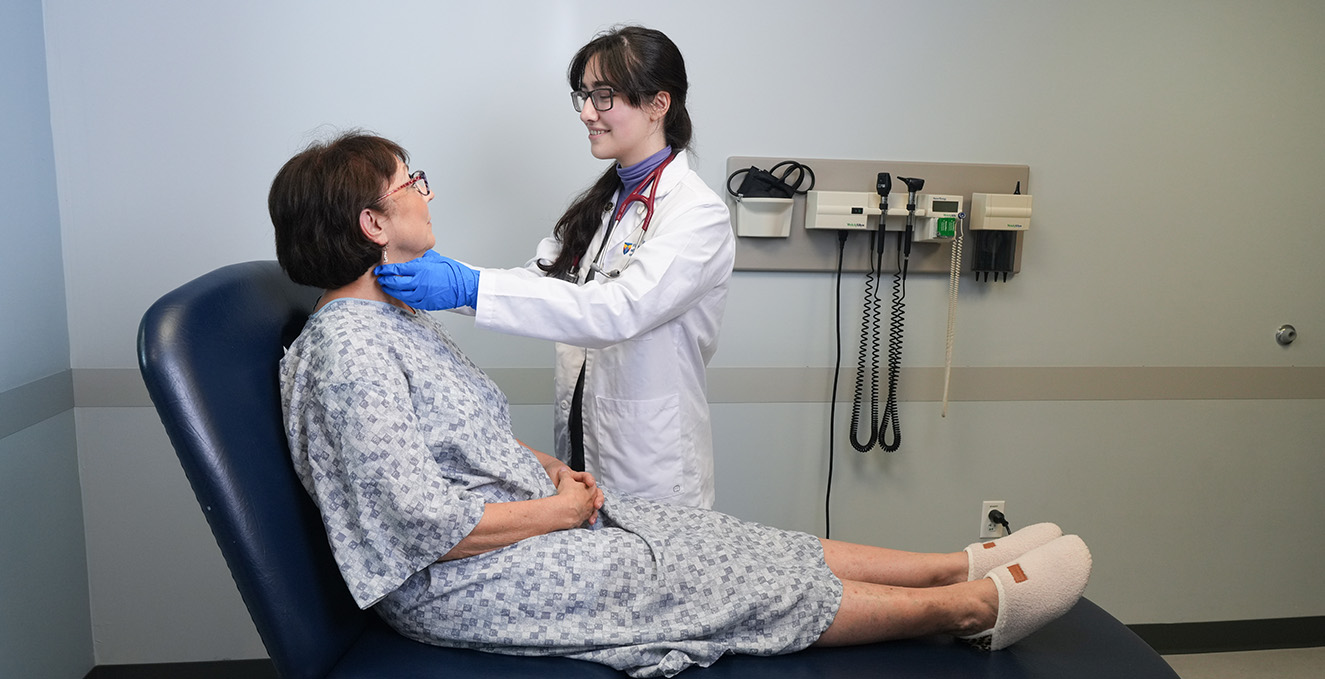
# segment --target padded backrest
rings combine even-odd
[[[259,633],[282,678],[323,678],[363,630],[369,615],[356,607],[333,561],[319,514],[293,472],[283,428],[277,368],[285,347],[297,336],[321,291],[292,283],[272,260],[232,265],[213,271],[165,295],[148,309],[140,324],[138,342],[140,368],[151,397]]]

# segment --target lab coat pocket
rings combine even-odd
[[[595,430],[600,471],[605,486],[625,493],[656,500],[667,499],[684,491],[684,448],[680,439],[679,395],[672,394],[661,398],[642,400],[625,400],[600,397],[596,399]]]

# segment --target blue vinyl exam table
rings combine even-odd
[[[436,647],[405,639],[384,625],[372,611],[362,611],[353,603],[330,553],[319,514],[292,471],[281,420],[277,368],[284,347],[299,333],[320,291],[291,283],[273,260],[227,265],[169,292],[149,308],[141,322],[138,339],[140,367],[149,392],[246,605],[277,671],[284,679],[420,678],[624,677],[606,666],[563,658],[526,658]],[[729,677],[824,679],[867,677],[980,677],[997,679],[1074,678],[1178,679],[1162,658],[1124,625],[1085,598],[1066,615],[1010,649],[989,654],[939,637],[839,649],[813,649],[779,657],[726,656],[709,668],[683,672],[690,679]]]

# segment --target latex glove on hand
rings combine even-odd
[[[430,250],[424,255],[408,262],[379,265],[374,270],[379,286],[388,294],[416,308],[432,311],[452,309],[462,307],[476,307],[478,291],[479,271]]]

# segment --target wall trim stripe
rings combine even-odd
[[[1273,400],[1325,399],[1325,367],[954,367],[951,372],[949,397],[952,402],[1003,401]],[[0,393],[0,439],[73,407],[152,407],[138,369],[73,369]],[[832,389],[833,369],[817,367],[718,367],[709,369],[709,402],[723,404],[760,403],[827,403]],[[553,403],[552,368],[490,368],[487,372],[502,388],[513,405],[543,405]],[[941,402],[943,393],[943,367],[902,368],[898,393],[900,401]],[[852,399],[855,371],[843,368],[836,397],[840,403]]]
[[[1325,399],[1325,367],[955,367],[951,370],[949,401],[1208,400]],[[711,403],[828,402],[834,374],[832,368],[721,368],[709,370]],[[942,401],[944,368],[938,367],[902,368],[898,396],[900,401]],[[851,401],[856,370],[844,368],[839,379],[837,401]]]
[[[70,369],[15,388],[0,392],[0,438],[4,438],[73,408],[76,401]]]
[[[74,389],[76,407],[153,407],[139,369],[74,369]]]

